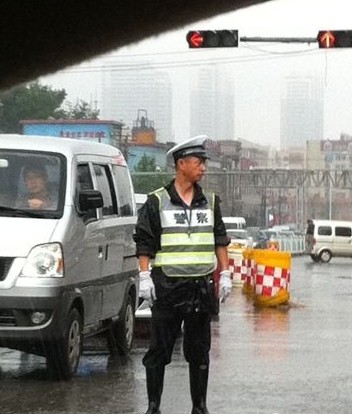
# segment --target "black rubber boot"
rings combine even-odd
[[[193,406],[191,414],[210,414],[206,406],[206,402],[207,388],[208,381],[209,367],[205,365],[200,366],[193,364],[189,364],[190,387],[191,395]]]
[[[193,407],[191,414],[210,414],[206,407],[206,406],[202,407]]]
[[[159,407],[160,407],[161,398],[163,387],[165,367],[161,366],[162,367],[150,368],[146,368],[147,390],[149,403],[147,412],[144,414],[161,414]]]
[[[159,409],[154,402],[150,402],[152,403],[149,403],[148,409],[145,414],[161,414],[160,410]]]

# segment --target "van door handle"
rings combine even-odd
[[[109,260],[108,259],[108,253],[109,245],[106,245],[105,254],[105,261]]]
[[[98,251],[98,257],[99,259],[103,258],[103,246],[99,246]]]

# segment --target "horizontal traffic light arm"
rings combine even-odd
[[[317,38],[305,37],[240,37],[240,41],[243,42],[256,42],[277,43],[308,43],[308,44],[317,42]]]

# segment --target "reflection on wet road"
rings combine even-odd
[[[271,309],[256,309],[249,298],[238,288],[234,289],[228,301],[221,308],[220,320],[212,323],[212,357],[208,399],[209,410],[213,414],[239,414],[350,413],[352,404],[352,395],[349,391],[352,380],[352,354],[350,350],[352,342],[352,281],[351,260],[334,259],[328,264],[312,263],[308,257],[295,257],[293,261],[291,284],[290,288],[291,300],[290,306]],[[56,414],[92,414],[98,413],[140,414],[145,412],[146,406],[145,373],[141,361],[147,346],[147,339],[138,337],[130,358],[113,360],[109,357],[103,339],[88,342],[77,374],[71,382],[53,382],[48,376],[43,358],[4,349],[0,349],[1,361],[0,385],[1,389],[1,413]],[[182,337],[176,345],[172,364],[167,367],[162,405],[163,414],[186,414],[191,412],[187,365],[182,354]]]

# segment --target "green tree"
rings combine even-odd
[[[21,133],[20,120],[31,119],[47,119],[55,116],[55,113],[65,100],[66,94],[65,89],[55,90],[50,86],[42,85],[37,81],[24,85],[20,85],[0,94],[0,132],[5,133]]]
[[[58,119],[99,119],[100,110],[92,108],[92,105],[83,100],[78,100],[74,106],[69,102],[66,103],[67,109],[58,109],[55,113],[55,118]]]
[[[154,157],[144,154],[140,160],[132,173],[132,178],[134,186],[135,193],[142,193],[146,194],[165,185],[170,181],[172,176],[171,174],[167,174],[165,168],[164,170],[157,166],[156,162]]]

